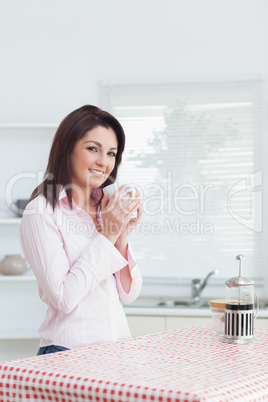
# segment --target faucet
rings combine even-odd
[[[192,282],[192,296],[194,300],[194,304],[199,304],[199,303],[201,299],[200,297],[201,293],[206,286],[209,278],[214,274],[218,274],[219,271],[217,269],[215,270],[208,273],[208,274],[205,278],[201,284],[201,279],[193,279]]]

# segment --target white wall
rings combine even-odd
[[[189,80],[197,78],[217,78],[223,76],[264,75],[268,74],[268,0],[69,0],[0,0],[0,123],[58,123],[72,110],[87,103],[98,104],[98,85],[100,81],[134,83]],[[6,170],[9,162],[10,175],[27,168],[28,159],[33,164],[33,157],[20,152],[22,139],[14,141],[2,131],[0,137],[0,171]],[[0,338],[0,359],[14,358],[36,353],[38,339],[8,340]],[[0,258],[8,252],[13,252],[15,245],[10,246],[10,238],[17,238],[18,227],[1,225],[0,230]],[[46,159],[48,151],[41,136],[38,140],[36,156]],[[34,142],[29,134],[23,148],[34,150]],[[4,187],[6,178],[1,172],[0,189]],[[2,319],[1,331],[5,330],[6,320]],[[27,287],[21,286],[22,292],[27,292]],[[14,307],[17,303],[11,292]],[[15,319],[16,327],[22,326]],[[4,196],[1,190],[0,199]]]
[[[268,0],[112,0],[0,0],[0,57],[0,122],[58,122],[73,109],[87,103],[98,104],[98,82],[102,80],[112,82],[141,82],[174,81],[198,77],[207,78],[229,75],[236,76],[258,74],[266,75],[268,71]]]

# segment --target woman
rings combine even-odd
[[[49,353],[101,343],[109,342],[131,337],[121,302],[129,303],[136,299],[139,294],[142,282],[140,272],[129,247],[127,236],[140,221],[142,208],[137,191],[135,199],[129,194],[117,201],[124,189],[122,185],[109,200],[102,188],[114,182],[125,145],[125,135],[120,123],[111,115],[94,106],[86,105],[70,113],[61,123],[55,135],[51,149],[44,181],[33,192],[24,212],[19,233],[21,247],[37,279],[40,297],[48,306],[46,317],[39,330],[41,338],[39,354]],[[132,214],[137,210],[137,218],[131,220]]]

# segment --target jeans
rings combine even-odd
[[[38,351],[37,355],[48,354],[68,350],[70,349],[61,346],[55,345],[51,345],[44,347],[40,347]]]

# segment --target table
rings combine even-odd
[[[251,401],[268,400],[268,330],[257,328],[254,333],[259,342],[251,345],[246,344],[242,345],[226,344],[220,342],[221,336],[213,333],[209,324],[205,324],[177,330],[173,330],[122,341],[45,355],[0,363],[0,402],[33,401],[76,402],[89,401],[108,402],[157,401],[161,402],[234,401],[247,402]]]

